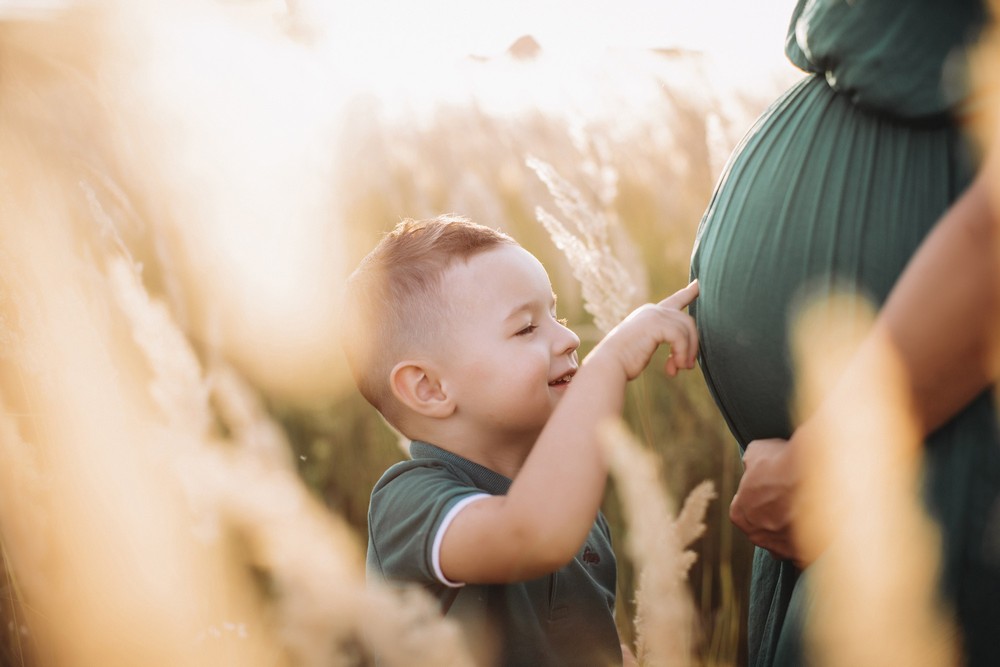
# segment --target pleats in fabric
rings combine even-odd
[[[791,393],[791,369],[787,352],[787,328],[790,316],[806,294],[829,292],[834,286],[857,288],[880,304],[914,251],[933,224],[971,179],[973,167],[961,158],[965,146],[955,128],[916,129],[862,112],[827,86],[821,77],[807,77],[776,102],[752,129],[727,166],[701,224],[692,257],[692,274],[700,280],[701,295],[694,309],[702,329],[704,363],[715,392],[741,446],[759,437],[787,437],[791,432],[787,403]],[[717,378],[713,368],[726,369]]]
[[[833,91],[822,76],[808,76],[774,103],[747,135],[730,160],[701,223],[692,257],[692,276],[699,279],[701,295],[692,309],[701,335],[702,367],[711,391],[741,447],[756,438],[788,437],[793,429],[789,406],[794,389],[787,328],[803,300],[846,288],[880,305],[927,232],[970,182],[975,170],[960,132],[952,126],[922,127],[861,110],[845,96]],[[954,604],[965,628],[970,664],[1000,665],[1000,643],[992,636],[1000,627],[1000,548],[992,545],[989,528],[997,517],[1000,459],[994,403],[985,396],[927,441],[927,506],[941,522],[944,540],[942,590]],[[750,610],[751,665],[801,664],[801,629],[807,600],[796,568],[759,550],[755,557]]]

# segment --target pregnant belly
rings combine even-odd
[[[860,111],[814,76],[796,85],[770,108],[737,148],[702,221],[692,258],[692,275],[700,280],[701,294],[693,311],[702,339],[702,364],[712,392],[741,446],[758,437],[787,437],[792,429],[793,372],[788,343],[790,326],[803,301],[845,289],[880,304],[930,227],[971,178],[972,168],[963,160],[960,137],[954,128],[918,128]]]

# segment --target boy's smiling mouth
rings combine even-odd
[[[550,387],[551,386],[555,387],[568,385],[571,381],[576,372],[576,369],[572,369],[566,373],[558,378],[548,383]]]

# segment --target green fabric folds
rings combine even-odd
[[[915,0],[800,0],[791,25],[787,51],[794,62],[811,72],[767,110],[733,153],[704,216],[692,256],[692,276],[700,280],[701,295],[692,308],[701,336],[702,366],[711,390],[741,448],[756,438],[788,437],[793,429],[789,403],[794,389],[787,328],[801,298],[847,287],[881,305],[916,248],[940,217],[969,184],[975,172],[972,154],[950,116],[967,90],[942,80],[985,16],[979,2]],[[1000,625],[1000,445],[993,399],[988,392],[927,441],[925,463],[926,503],[943,530],[942,594],[958,615],[970,665],[1000,665],[1000,644],[994,636]],[[750,663],[763,666],[803,664],[801,628],[808,609],[808,575],[758,549],[754,559],[750,617]]]
[[[968,82],[963,65],[966,48],[974,43],[986,18],[986,9],[980,0],[799,0],[790,24],[785,53],[798,68],[824,76],[832,88],[845,95],[858,106],[900,118],[930,120],[942,120],[968,97]]]

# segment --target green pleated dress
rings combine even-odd
[[[692,275],[700,280],[701,295],[692,310],[701,334],[702,367],[713,394],[741,448],[755,438],[788,437],[793,429],[789,408],[793,387],[787,325],[801,296],[848,286],[881,303],[930,228],[969,184],[975,172],[974,160],[954,119],[970,101],[963,71],[963,50],[974,41],[987,16],[979,0],[799,0],[790,26],[786,51],[792,62],[808,73],[765,112],[732,155],[702,221],[692,257]],[[993,400],[989,391],[926,441],[926,505],[941,524],[943,541],[942,593],[957,612],[969,665],[1000,666],[1000,442]],[[805,592],[809,575],[757,548],[754,557],[749,619],[750,665],[805,665],[801,632],[808,604]]]

